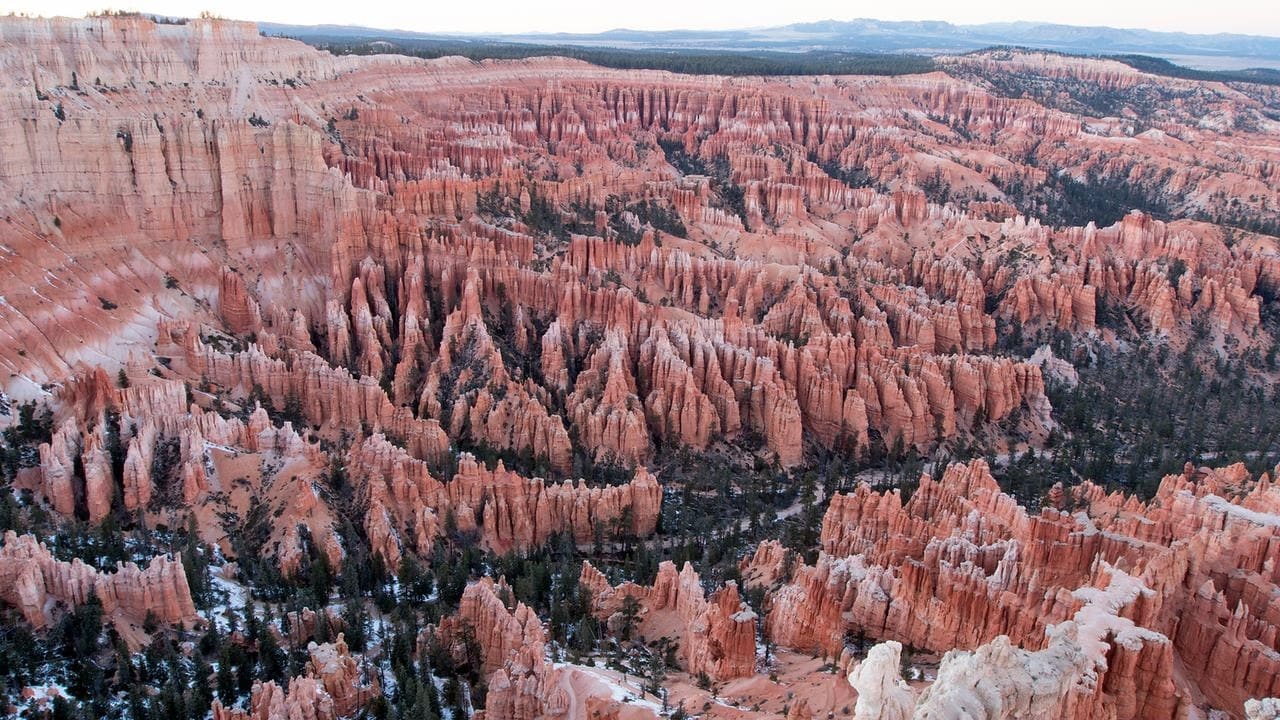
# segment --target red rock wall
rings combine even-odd
[[[1084,483],[1066,500],[1083,511],[1073,515],[1050,509],[1031,516],[999,490],[983,462],[950,466],[938,482],[925,477],[907,504],[895,492],[879,493],[864,487],[833,497],[823,523],[821,556],[814,567],[789,558],[777,543],[765,542],[741,565],[748,584],[771,586],[765,630],[780,645],[839,655],[849,632],[937,651],[978,647],[1004,635],[1028,649],[1042,649],[1057,625],[1070,621],[1080,628],[1079,646],[1100,658],[1096,691],[1070,700],[1071,717],[1158,718],[1202,698],[1239,716],[1246,698],[1273,696],[1280,681],[1280,667],[1273,667],[1276,633],[1269,609],[1277,577],[1264,557],[1275,548],[1280,497],[1266,476],[1254,482],[1240,465],[1216,470],[1187,468],[1185,474],[1166,477],[1150,506]],[[1174,673],[1177,664],[1189,668],[1189,674]]]
[[[756,615],[740,598],[736,584],[730,581],[706,598],[699,576],[688,562],[679,573],[670,561],[661,563],[653,586],[646,588],[628,582],[613,588],[601,573],[588,563],[584,563],[580,581],[592,596],[593,614],[615,629],[622,620],[622,609],[625,598],[631,596],[638,600],[637,634],[650,642],[666,634],[671,626],[670,616],[681,630],[678,639],[679,655],[683,669],[695,677],[703,674],[715,681],[747,677],[755,674],[756,656]]]
[[[655,477],[640,467],[627,485],[590,488],[584,481],[555,483],[536,478],[530,480],[506,469],[500,460],[491,472],[467,453],[460,456],[454,478],[445,484],[435,479],[425,465],[377,434],[351,449],[347,464],[353,480],[369,500],[365,526],[375,550],[395,566],[405,548],[428,553],[435,539],[444,531],[446,517],[452,517],[457,532],[477,534],[480,545],[496,553],[523,552],[542,545],[558,534],[567,534],[580,544],[624,536],[645,537],[655,530],[663,494]]]
[[[9,530],[0,549],[0,599],[16,607],[32,626],[42,629],[52,621],[52,600],[72,608],[95,596],[101,601],[105,615],[139,625],[150,615],[163,624],[193,623],[199,620],[191,596],[181,559],[157,555],[144,570],[132,562],[119,565],[114,573],[101,573],[77,559],[67,563],[58,560],[32,535],[18,536]]]
[[[1213,225],[1132,215],[1112,227],[1048,228],[1024,217],[983,218],[910,189],[936,165],[950,183],[999,199],[998,182],[1042,183],[1046,167],[1146,179],[1168,168],[1185,202],[1212,209],[1225,186],[1237,197],[1264,197],[1278,189],[1274,154],[1245,131],[1221,137],[1176,105],[1167,132],[1204,136],[1173,155],[1154,136],[1133,138],[1142,150],[1108,158],[1101,139],[1125,129],[1037,105],[988,94],[940,74],[926,79],[860,79],[852,96],[827,79],[812,88],[598,69],[558,59],[478,66],[397,58],[331,58],[286,41],[260,38],[238,24],[200,23],[199,56],[179,51],[192,27],[152,26],[141,20],[58,22],[12,18],[5,31],[25,40],[2,59],[14,77],[34,78],[46,100],[15,91],[13,115],[32,118],[0,140],[11,152],[10,173],[48,203],[12,199],[15,288],[0,311],[26,355],[3,354],[16,397],[70,374],[83,345],[109,368],[178,338],[187,377],[248,390],[259,383],[278,403],[297,395],[312,423],[367,424],[403,439],[423,459],[445,453],[446,435],[540,458],[564,474],[577,450],[598,460],[640,465],[671,443],[700,448],[755,433],[784,466],[801,462],[803,442],[863,452],[875,442],[925,447],[1015,415],[1040,436],[1050,423],[1038,368],[993,356],[997,319],[1080,332],[1098,329],[1098,302],[1131,310],[1142,329],[1183,341],[1193,319],[1205,317],[1215,331],[1254,345],[1264,289],[1280,280],[1275,248],[1253,235],[1234,241]],[[494,191],[520,205],[537,198],[582,209],[586,223],[557,255],[534,228],[475,212]],[[615,242],[603,210],[609,196],[652,201],[678,212],[689,238],[646,229],[638,246]],[[722,157],[746,198],[747,226],[719,206],[706,179],[676,175],[655,139],[684,139],[685,150],[708,164]],[[257,349],[223,358],[194,337],[160,333],[153,308],[258,339]],[[1036,73],[1132,85],[1122,70],[1030,64]],[[851,188],[827,174],[831,162],[903,188],[891,193]],[[246,100],[211,81],[234,62],[250,79]],[[40,298],[28,290],[47,271],[78,290]],[[1032,167],[1021,153],[1038,132],[1055,138]],[[937,134],[896,123],[900,107],[928,117]],[[66,264],[45,268],[35,257],[52,242],[69,255]],[[115,47],[138,46],[124,66],[105,69]],[[1220,102],[1251,113],[1257,100],[1239,93]],[[982,163],[950,160],[954,146],[985,155]],[[78,55],[61,45],[103,32]],[[130,253],[113,253],[117,237],[133,237]],[[1177,260],[1187,267],[1175,287],[1169,267]],[[57,101],[71,114],[60,123],[50,111]]]

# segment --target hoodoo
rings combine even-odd
[[[1274,72],[1192,70],[1141,56],[1082,57],[1024,49],[976,50],[974,38],[1023,32],[1000,24],[949,38],[942,22],[912,25],[930,55],[809,53],[843,31],[839,22],[734,32],[735,51],[609,46],[623,35],[568,49],[497,42],[108,12],[79,19],[0,16],[0,716],[69,718],[651,720],[1276,718],[1280,688],[1280,394],[1280,93]],[[1266,58],[1267,38],[1253,38],[1249,58]],[[902,28],[875,22],[881,42]]]

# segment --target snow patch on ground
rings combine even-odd
[[[58,697],[67,698],[71,697],[66,687],[58,683],[47,683],[42,685],[35,685],[24,688],[22,695],[26,695],[27,691],[31,692],[30,697],[18,697],[14,703],[17,710],[11,717],[23,718],[40,716],[41,712],[47,712],[52,706],[54,699]]]
[[[568,663],[554,663],[553,667],[566,672],[577,673],[592,681],[594,686],[588,695],[597,696],[604,695],[606,691],[612,699],[619,702],[647,708],[657,714],[662,711],[660,703],[645,696],[642,690],[612,673],[596,668]]]
[[[1106,667],[1106,656],[1109,649],[1108,636],[1113,636],[1116,643],[1130,649],[1137,649],[1145,642],[1168,642],[1167,638],[1158,632],[1135,625],[1133,621],[1118,614],[1123,608],[1136,600],[1140,595],[1151,596],[1155,592],[1146,587],[1140,579],[1104,563],[1106,569],[1110,575],[1110,581],[1106,589],[1089,586],[1079,588],[1071,594],[1086,604],[1072,617],[1078,628],[1078,641],[1081,647],[1099,667]]]
[[[214,606],[204,613],[207,619],[214,623],[220,632],[228,632],[230,627],[229,616],[233,611],[238,617],[243,617],[243,609],[247,603],[251,601],[251,593],[247,587],[225,576],[223,567],[210,568],[210,575],[217,593],[226,599],[225,601]]]
[[[1250,523],[1264,527],[1280,527],[1280,516],[1248,509],[1235,504],[1219,496],[1211,494],[1202,498],[1203,502],[1216,510],[1229,516],[1243,520]]]

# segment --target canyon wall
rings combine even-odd
[[[31,535],[19,536],[9,530],[0,549],[0,599],[16,608],[27,622],[36,628],[44,628],[54,620],[54,607],[73,608],[95,597],[100,602],[105,617],[139,626],[152,617],[157,623],[193,625],[199,622],[181,559],[168,556],[156,556],[144,570],[131,562],[120,564],[114,573],[100,572],[76,558],[69,562],[56,559],[44,545]]]
[[[691,564],[686,563],[678,573],[670,561],[660,563],[654,583],[649,588],[626,582],[614,588],[598,570],[584,561],[580,583],[591,596],[593,614],[617,633],[630,623],[624,632],[653,642],[665,637],[675,642],[682,668],[691,675],[717,681],[752,676],[756,668],[756,614],[740,597],[735,582],[727,583],[708,598],[705,594],[700,579]]]
[[[998,678],[1000,662],[1024,668],[1038,653],[1073,658],[1062,675],[1065,690],[1015,701],[1055,705],[1072,717],[1167,718],[1201,698],[1240,716],[1246,699],[1274,696],[1280,676],[1269,602],[1277,579],[1266,554],[1275,546],[1280,497],[1267,475],[1254,481],[1240,464],[1217,469],[1187,467],[1183,474],[1167,476],[1150,505],[1085,483],[1065,494],[1063,511],[1050,507],[1031,515],[999,490],[984,462],[951,465],[937,482],[926,476],[906,504],[897,492],[878,493],[862,485],[852,493],[834,496],[822,524],[822,552],[814,566],[792,561],[775,541],[764,542],[741,566],[747,584],[770,587],[765,630],[778,644],[841,656],[850,636],[882,639],[940,652],[960,647],[978,655],[956,654],[955,666],[986,665]],[[926,694],[921,707],[938,705],[947,694],[941,670],[932,701]],[[1078,687],[1071,684],[1084,676],[1097,679]],[[999,693],[1023,693],[1011,685]]]
[[[0,59],[12,71],[5,96],[17,121],[3,126],[11,224],[4,233],[16,282],[0,314],[20,354],[3,352],[10,396],[31,397],[84,364],[114,370],[165,353],[186,363],[177,373],[248,393],[258,384],[279,408],[292,396],[315,424],[366,423],[401,438],[416,457],[439,457],[451,438],[538,458],[559,473],[570,473],[574,453],[635,467],[671,444],[703,450],[719,440],[760,442],[759,451],[788,467],[802,462],[802,440],[859,454],[900,444],[922,448],[1002,422],[1042,437],[1052,425],[1039,367],[994,354],[1000,324],[1099,332],[1098,304],[1132,308],[1141,330],[1185,340],[1192,322],[1205,317],[1214,332],[1252,344],[1258,335],[1260,303],[1280,277],[1274,245],[1262,237],[1230,238],[1214,225],[1130,215],[1112,226],[1051,228],[1019,215],[992,219],[961,204],[934,204],[920,190],[853,188],[830,175],[860,166],[887,187],[921,176],[945,145],[989,154],[1046,132],[1064,148],[1062,156],[1035,159],[1073,170],[1098,163],[1101,138],[1124,130],[1102,121],[1087,128],[1069,113],[960,87],[946,77],[817,79],[821,103],[787,82],[723,81],[646,71],[610,71],[555,58],[484,64],[392,58],[336,58],[213,20],[168,27],[133,18],[46,21],[13,17],[4,32],[24,41]],[[1250,134],[1231,140],[1262,159],[1246,162],[1221,156],[1213,143],[1187,143],[1192,159],[1174,157],[1146,141],[1143,152],[1178,171],[1215,161],[1232,189],[1273,192],[1277,176]],[[1003,183],[1041,179],[1045,171],[1003,156],[975,168],[946,164],[943,175],[999,199]],[[894,141],[877,131],[886,107],[910,107],[944,125],[968,128],[963,142],[932,125]],[[640,225],[633,244],[616,229],[649,217],[634,202],[665,208],[681,224]],[[203,324],[256,343],[228,354],[207,347]],[[677,139],[692,162],[726,171],[723,181],[675,170]],[[743,217],[726,210],[717,194],[726,182],[743,189]],[[551,234],[527,212],[552,202]],[[97,468],[94,440],[71,446]],[[40,259],[50,245],[66,256],[52,267]],[[1224,100],[1252,113],[1254,101],[1243,95]],[[171,348],[178,318],[193,323]],[[924,153],[894,164],[912,142]],[[94,495],[88,512],[98,516],[105,501]],[[235,65],[236,87],[218,82]],[[110,238],[132,238],[123,254]]]
[[[664,493],[659,470],[684,457],[784,472],[832,457],[856,461],[976,443],[1009,455],[1045,445],[1056,425],[1044,376],[1070,377],[1091,355],[1055,357],[1044,342],[1068,335],[1104,352],[1151,343],[1176,352],[1204,339],[1221,360],[1263,372],[1276,345],[1280,165],[1274,95],[1256,86],[1156,77],[1114,62],[1011,51],[945,59],[934,73],[893,77],[727,78],[602,68],[562,58],[492,61],[336,56],[234,22],[200,19],[176,26],[127,16],[72,19],[0,18],[0,324],[4,403],[38,400],[52,417],[13,482],[60,518],[186,520],[228,560],[238,551],[269,558],[289,577],[320,556],[335,570],[351,560],[346,521],[388,568],[445,541],[525,555],[560,537],[609,551],[657,533]],[[654,585],[614,584],[589,564],[581,569],[594,615],[615,633],[633,618],[639,638],[677,641],[680,671],[730,687],[758,687],[757,622],[771,643],[851,668],[865,639],[880,641],[853,671],[857,718],[1042,715],[1157,719],[1212,705],[1236,716],[1267,717],[1280,690],[1276,621],[1277,489],[1239,467],[1194,468],[1166,478],[1149,504],[1087,484],[1059,489],[1033,514],[1002,492],[981,460],[923,478],[910,498],[864,486],[830,498],[813,564],[766,540],[740,566],[743,581],[705,589],[693,565],[661,564]],[[434,629],[462,667],[475,638],[492,719],[652,717],[650,704],[621,702],[616,680],[599,669],[550,661],[540,619],[487,577],[467,586],[459,608]],[[108,573],[58,559],[33,536],[7,536],[0,552],[0,596],[36,628],[94,595],[120,624],[196,622],[182,562],[163,557]],[[309,647],[307,670],[285,683],[258,683],[244,708],[214,707],[216,720],[349,717],[381,691],[341,641]],[[928,691],[902,686],[898,645],[946,654]],[[762,620],[742,602],[748,587],[766,591]],[[795,720],[820,704],[788,704]]]

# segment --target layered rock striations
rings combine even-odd
[[[567,535],[580,544],[651,534],[656,528],[663,492],[654,475],[639,467],[630,483],[608,487],[589,487],[584,481],[553,483],[539,478],[528,479],[506,469],[500,460],[491,471],[469,454],[460,455],[454,477],[446,483],[434,478],[428,466],[376,434],[350,450],[346,461],[353,480],[369,501],[364,521],[373,549],[394,566],[406,549],[425,554],[445,531],[448,519],[454,532],[476,534],[479,544],[495,553],[524,552],[544,544],[557,535]]]
[[[1006,325],[1100,331],[1099,306],[1131,312],[1138,330],[1181,340],[1201,317],[1214,332],[1255,345],[1262,303],[1280,282],[1274,243],[1193,221],[1161,222],[1137,213],[1107,227],[1048,227],[1031,218],[971,211],[962,201],[936,204],[912,185],[936,172],[957,191],[1002,198],[1000,187],[1045,180],[1044,165],[1075,173],[1122,174],[1098,140],[1124,134],[1111,120],[1085,125],[1065,110],[999,97],[946,77],[821,80],[813,88],[607,70],[549,58],[478,66],[387,57],[338,59],[215,20],[170,27],[135,18],[56,20],[9,18],[3,32],[22,41],[6,50],[12,116],[26,119],[5,131],[6,178],[26,189],[7,201],[15,285],[0,313],[21,355],[4,353],[11,395],[26,396],[84,362],[115,369],[138,353],[182,357],[179,373],[247,393],[258,384],[279,408],[292,396],[315,425],[364,423],[402,439],[423,459],[445,454],[449,438],[534,457],[567,474],[576,451],[602,462],[641,465],[663,448],[762,438],[762,451],[787,466],[801,462],[804,442],[859,452],[900,442],[922,448],[1014,418],[1042,436],[1051,422],[1038,368],[991,353]],[[1170,165],[1183,188],[1210,183],[1193,168],[1223,166],[1221,186],[1263,194],[1276,191],[1275,155],[1246,131],[1223,136],[1174,106],[1167,123],[1183,137],[1183,156],[1137,137],[1154,163]],[[723,167],[745,198],[742,218],[728,211],[703,175],[678,172],[674,137],[692,163]],[[74,452],[96,465],[94,441],[65,438],[48,460],[50,495],[67,505],[58,467]],[[222,352],[198,332],[170,334],[174,317],[212,325],[257,344]],[[878,129],[903,106],[937,119],[927,126],[903,125],[896,140]],[[1012,151],[1037,133],[1050,133],[1064,149],[1031,159]],[[837,179],[854,167],[896,191],[885,194]],[[665,209],[681,222],[656,227],[636,203]],[[1239,92],[1220,101],[1254,113],[1260,100]],[[1194,195],[1206,214],[1218,207],[1217,190]],[[48,246],[66,255],[55,267],[37,261]],[[963,165],[949,159],[953,147],[985,159]],[[128,252],[116,253],[111,237],[132,237]],[[547,100],[572,93],[572,111]],[[87,498],[95,516],[106,502],[101,494]],[[553,218],[534,219],[543,202],[554,208]],[[215,78],[242,77],[235,93]],[[46,272],[60,282],[33,291]],[[1091,78],[1086,67],[1052,70]]]
[[[193,624],[199,621],[181,559],[157,555],[144,570],[131,562],[120,564],[114,573],[101,572],[77,559],[67,562],[56,559],[46,547],[31,535],[19,536],[9,530],[0,549],[0,598],[17,609],[28,623],[41,629],[51,623],[57,608],[71,609],[95,597],[101,602],[106,617],[140,626],[149,618],[164,624]]]
[[[695,677],[704,675],[711,680],[727,680],[749,676],[755,673],[757,615],[740,598],[736,583],[730,581],[707,597],[697,573],[689,562],[678,572],[672,562],[663,562],[659,566],[654,584],[647,588],[628,582],[612,588],[602,573],[588,563],[584,563],[580,583],[591,596],[593,614],[615,630],[628,621],[636,625],[631,631],[651,643],[665,637],[675,642],[683,669]],[[634,603],[634,617],[628,618],[627,603]]]
[[[685,452],[721,452],[789,469],[830,453],[855,457],[989,438],[1003,451],[1041,443],[1055,426],[1043,375],[1072,378],[1071,358],[1026,354],[1057,332],[1120,348],[1147,338],[1177,349],[1203,336],[1229,360],[1264,357],[1276,342],[1273,305],[1280,290],[1274,93],[1259,86],[1159,77],[1110,61],[1007,51],[940,60],[940,73],[897,77],[731,78],[605,69],[555,57],[502,62],[332,56],[240,23],[200,19],[176,26],[126,16],[77,19],[0,18],[0,244],[5,272],[0,304],[5,399],[41,399],[54,422],[16,482],[59,515],[96,523],[117,513],[156,518],[188,513],[204,541],[234,550],[223,517],[268,517],[252,534],[287,576],[321,553],[333,569],[349,559],[337,529],[350,518],[390,567],[446,537],[522,554],[563,535],[582,545],[645,537],[657,528],[663,489],[646,469]],[[1277,694],[1275,488],[1237,466],[1172,475],[1149,504],[1086,484],[1056,490],[1037,515],[1002,494],[982,462],[923,479],[911,499],[862,487],[830,499],[817,560],[807,565],[768,541],[741,564],[744,584],[768,590],[763,630],[776,645],[850,663],[849,633],[883,641],[854,672],[858,717],[1026,716],[1163,718],[1204,706],[1265,718]],[[481,639],[489,718],[634,717],[599,673],[547,661],[541,624],[498,583],[477,581],[437,632],[452,643],[467,629]],[[581,575],[597,616],[616,628],[625,597],[638,604],[641,637],[676,639],[684,672],[755,684],[757,621],[732,583],[708,595],[693,568],[664,563],[653,586],[613,585],[588,565]],[[51,622],[50,608],[97,596],[118,619],[194,620],[181,563],[163,558],[108,574],[56,560],[33,538],[7,537],[0,555],[1,596],[35,626]],[[307,675],[257,686],[246,709],[215,708],[216,719],[349,717],[377,692],[341,644],[312,648]],[[920,694],[898,683],[894,643],[947,654],[930,689]],[[1099,194],[1122,185],[1145,211],[1086,218]],[[333,488],[349,480],[356,510],[335,505]],[[625,468],[623,484],[597,483],[610,465]],[[1085,193],[1084,208],[1057,207],[1072,192]],[[785,712],[800,719],[820,703],[794,703]],[[1120,104],[1100,110],[1086,87]]]
[[[770,587],[765,630],[780,645],[841,656],[848,632],[940,652],[962,647],[976,652],[947,659],[915,716],[944,717],[939,708],[986,702],[954,694],[983,681],[969,673],[990,673],[993,688],[974,697],[1000,694],[1002,711],[981,717],[1015,717],[1033,707],[1056,708],[1065,717],[1167,718],[1205,699],[1213,706],[1240,715],[1246,699],[1271,696],[1280,676],[1267,608],[1276,580],[1264,555],[1276,541],[1276,491],[1267,476],[1254,481],[1240,464],[1215,470],[1188,467],[1183,474],[1166,477],[1150,505],[1085,484],[1069,491],[1074,514],[1047,508],[1032,516],[999,491],[984,462],[950,466],[937,482],[925,476],[908,503],[895,492],[877,493],[865,487],[833,498],[822,525],[822,552],[814,566],[795,561],[775,542],[765,542],[741,565],[747,584]],[[1066,661],[1056,685],[1017,680],[1017,672],[1039,677]]]
[[[477,717],[519,720],[560,717],[570,720],[585,720],[589,718],[617,717],[625,705],[614,694],[614,689],[584,668],[549,662],[544,655],[545,635],[538,616],[522,603],[512,604],[512,591],[504,582],[486,578],[467,586],[457,613],[445,618],[436,631],[437,642],[442,643],[459,663],[468,662],[469,646],[473,642],[488,687],[485,708]],[[637,720],[657,717],[654,712],[640,711],[625,716]]]

